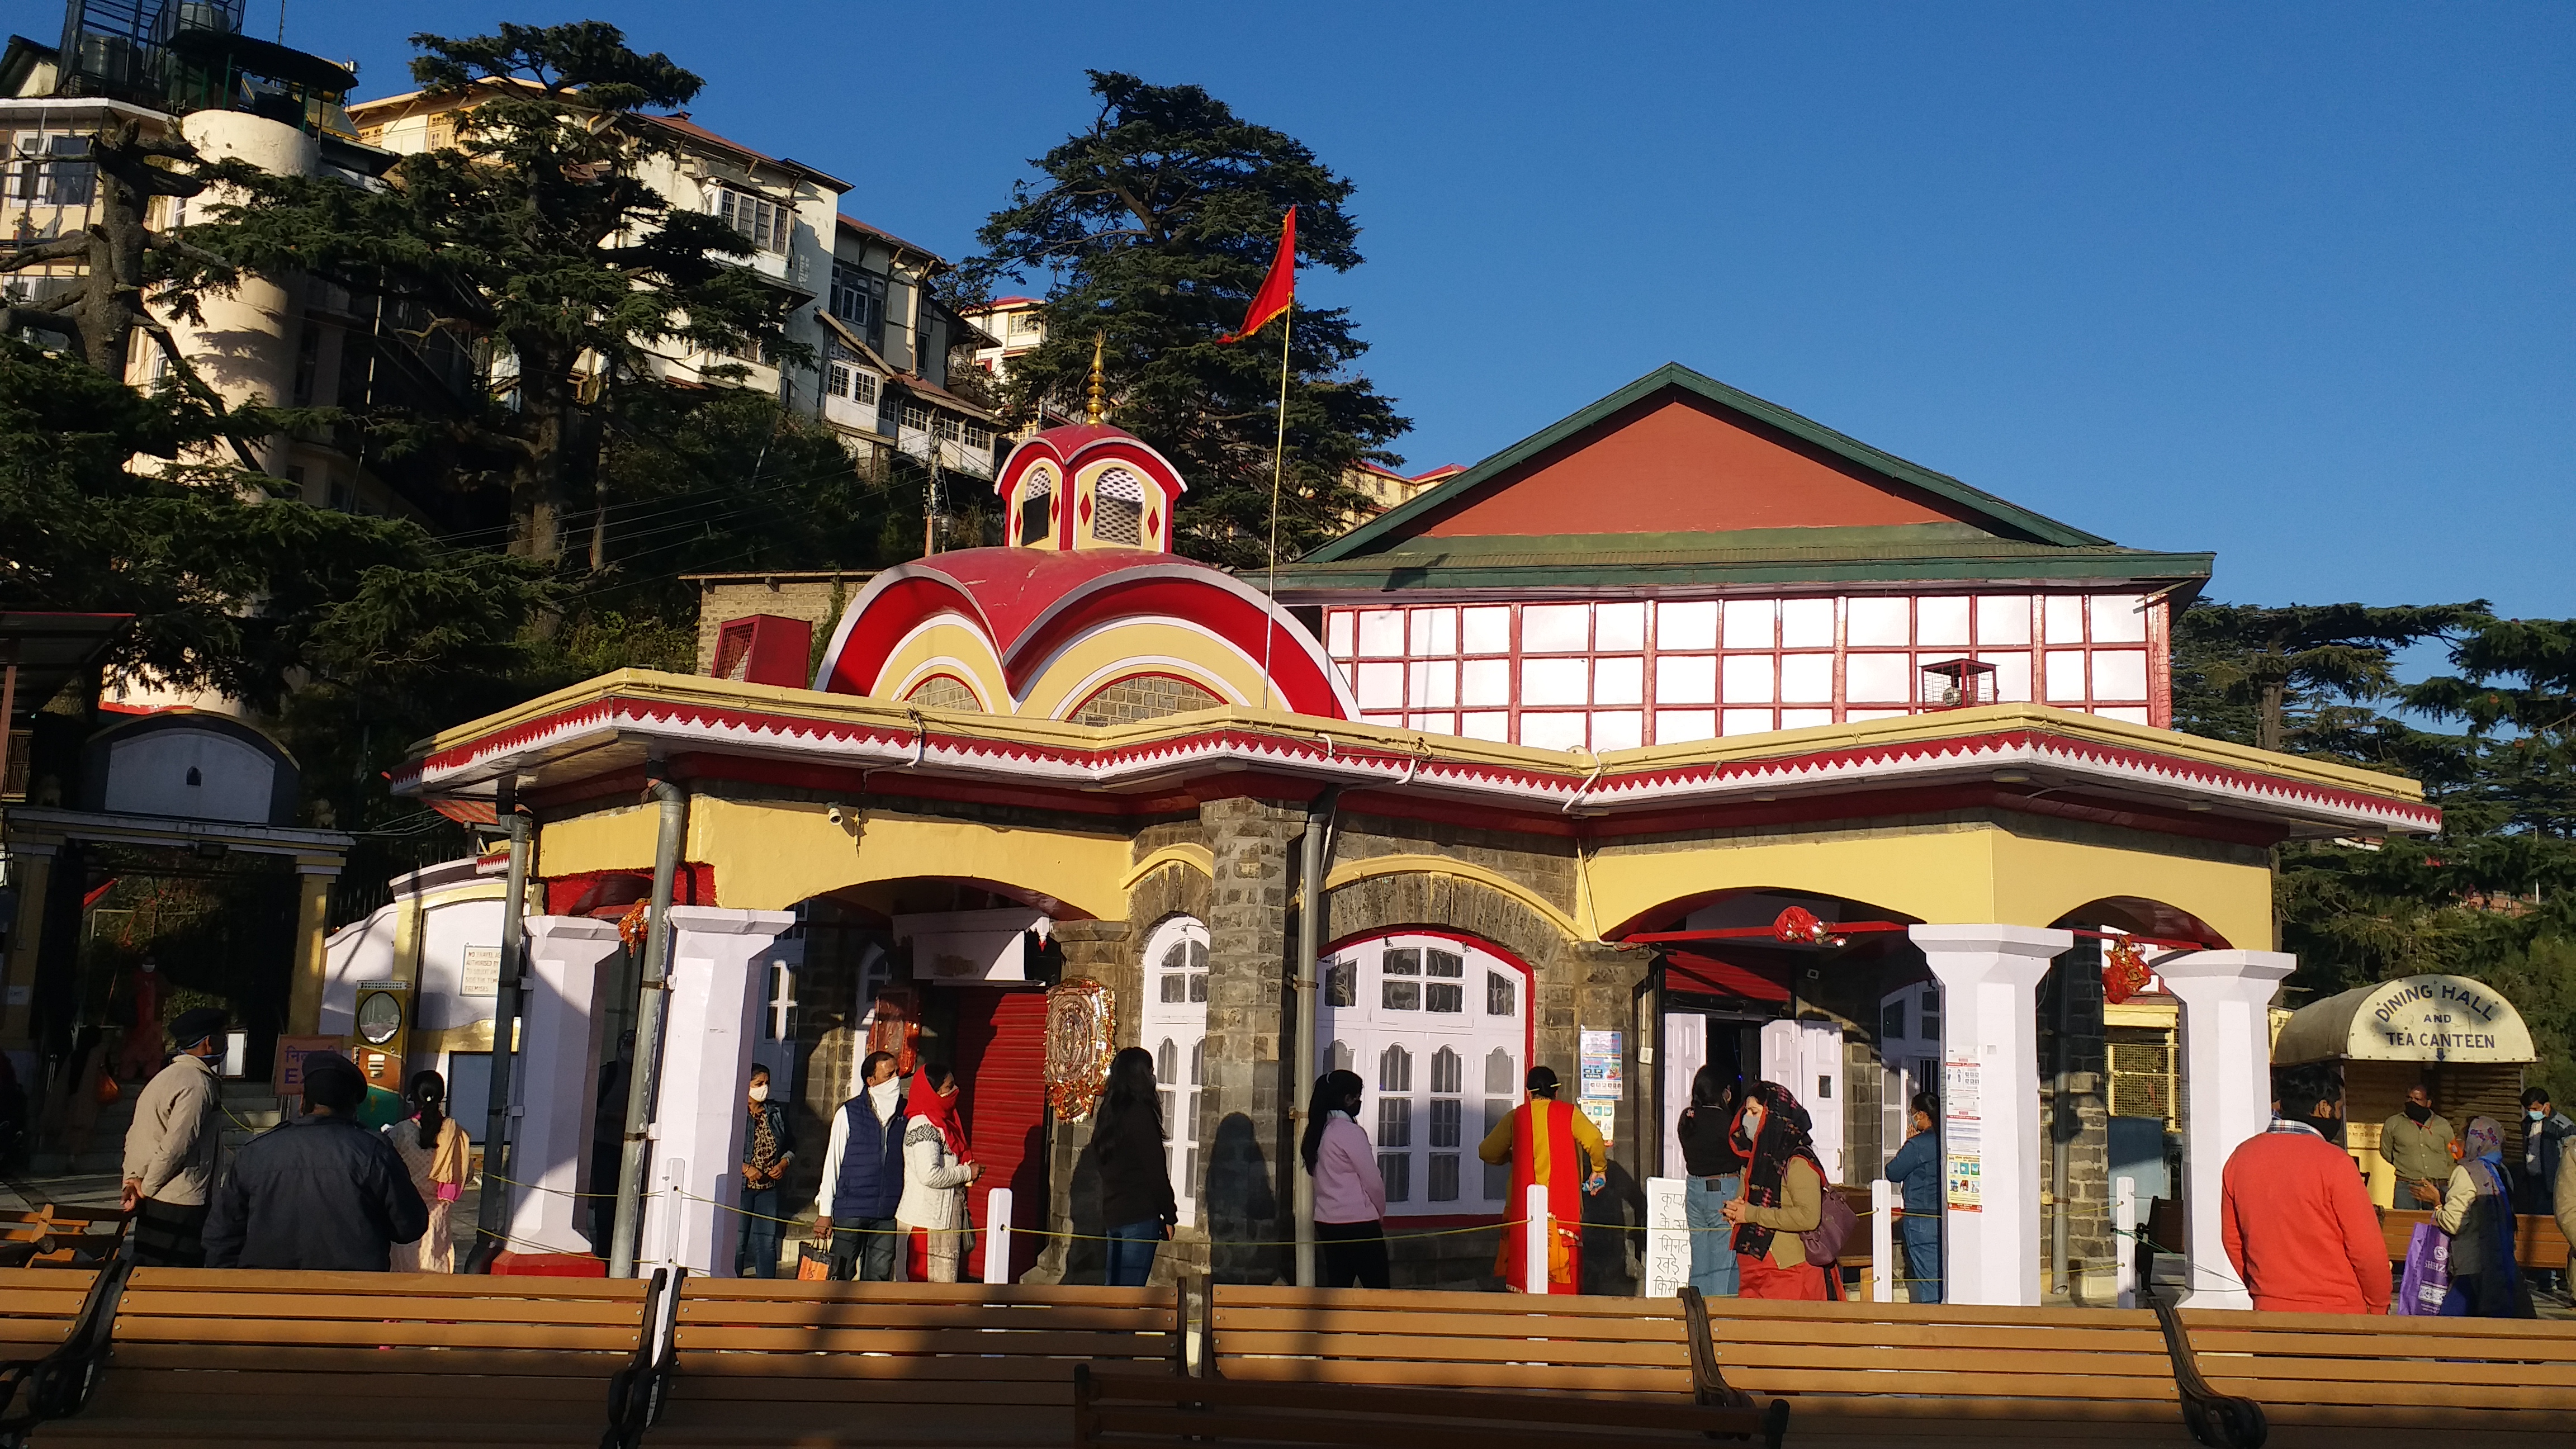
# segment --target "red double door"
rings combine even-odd
[[[1011,1188],[1013,1228],[1044,1228],[1048,1209],[1043,1068],[1046,1030],[1046,998],[1043,989],[972,987],[955,990],[956,1069],[961,1080],[961,1112],[974,1158],[984,1170],[969,1191],[969,1212],[978,1234],[972,1262],[961,1266],[961,1276],[981,1275],[991,1189]],[[1023,1230],[1012,1236],[1011,1275],[1015,1282],[1043,1251],[1043,1239]]]

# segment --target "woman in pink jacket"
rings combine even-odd
[[[1322,1287],[1350,1287],[1389,1288],[1389,1263],[1382,1222],[1386,1194],[1369,1137],[1356,1121],[1365,1084],[1354,1071],[1336,1070],[1316,1080],[1300,1151],[1315,1184],[1315,1231],[1322,1257]]]

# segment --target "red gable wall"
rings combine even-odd
[[[1971,519],[1964,511],[1903,484],[1870,476],[1811,445],[1697,398],[1666,393],[1644,401],[1544,454],[1408,531],[1428,536],[1705,532],[1776,528],[1914,524]]]

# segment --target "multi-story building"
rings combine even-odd
[[[964,318],[984,332],[988,340],[974,351],[973,363],[997,381],[1008,382],[1015,361],[1043,344],[1046,334],[1043,300],[1013,295],[965,309]]]
[[[880,465],[896,451],[982,479],[993,473],[994,418],[948,387],[951,351],[981,341],[981,334],[935,296],[932,281],[949,266],[940,256],[840,212],[849,183],[795,159],[769,156],[677,115],[637,117],[666,148],[645,159],[640,177],[673,208],[718,216],[754,248],[740,263],[777,288],[789,306],[784,335],[810,353],[812,363],[792,366],[760,349],[674,353],[659,359],[669,376],[697,380],[722,372],[729,384],[774,393],[790,410],[830,424],[864,465]],[[393,153],[412,153],[454,145],[457,114],[491,92],[490,87],[459,93],[417,92],[358,103],[349,112],[362,138]]]

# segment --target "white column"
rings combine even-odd
[[[1871,1302],[1888,1303],[1894,1301],[1893,1285],[1896,1274],[1894,1218],[1897,1200],[1893,1185],[1882,1176],[1872,1180],[1871,1247],[1872,1251]]]
[[[2134,1178],[2124,1176],[2116,1179],[2115,1204],[2115,1276],[2116,1306],[2125,1309],[2138,1307],[2138,1299],[2135,1272],[2137,1258],[2136,1219],[2137,1198]]]
[[[1545,1184],[1533,1182],[1524,1193],[1527,1226],[1524,1243],[1525,1292],[1543,1294],[1552,1292],[1549,1236],[1553,1230]]]
[[[766,972],[756,968],[775,936],[795,923],[791,913],[674,906],[669,913],[673,940],[668,1011],[654,1116],[647,1181],[651,1188],[639,1237],[639,1267],[684,1266],[694,1273],[731,1275],[739,1232],[740,1160],[746,1117],[744,1093],[759,1013],[766,1007]]]
[[[2196,952],[2159,963],[2157,971],[2182,1006],[2186,1128],[2184,1148],[2188,1288],[2181,1307],[2251,1309],[2251,1301],[2225,1253],[2220,1232],[2224,1166],[2236,1147],[2267,1128],[2271,1106],[2269,1004],[2281,981],[2295,968],[2297,958],[2289,953],[2223,950]]]
[[[1008,1187],[995,1187],[988,1194],[983,1281],[990,1286],[1010,1283],[1011,1244],[1010,1240],[1014,1194]]]
[[[526,921],[527,991],[511,1085],[516,1110],[514,1176],[522,1186],[510,1188],[509,1252],[589,1253],[587,1201],[578,1197],[594,1109],[604,1002],[599,1000],[609,958],[620,949],[615,922],[574,917],[533,917]]]
[[[2035,1306],[2041,1303],[2039,1101],[2035,992],[2054,958],[2074,943],[2068,930],[1992,925],[1913,925],[1908,931],[1942,988],[1942,1137],[1948,1205],[1944,1225],[1944,1300],[1956,1304]]]

